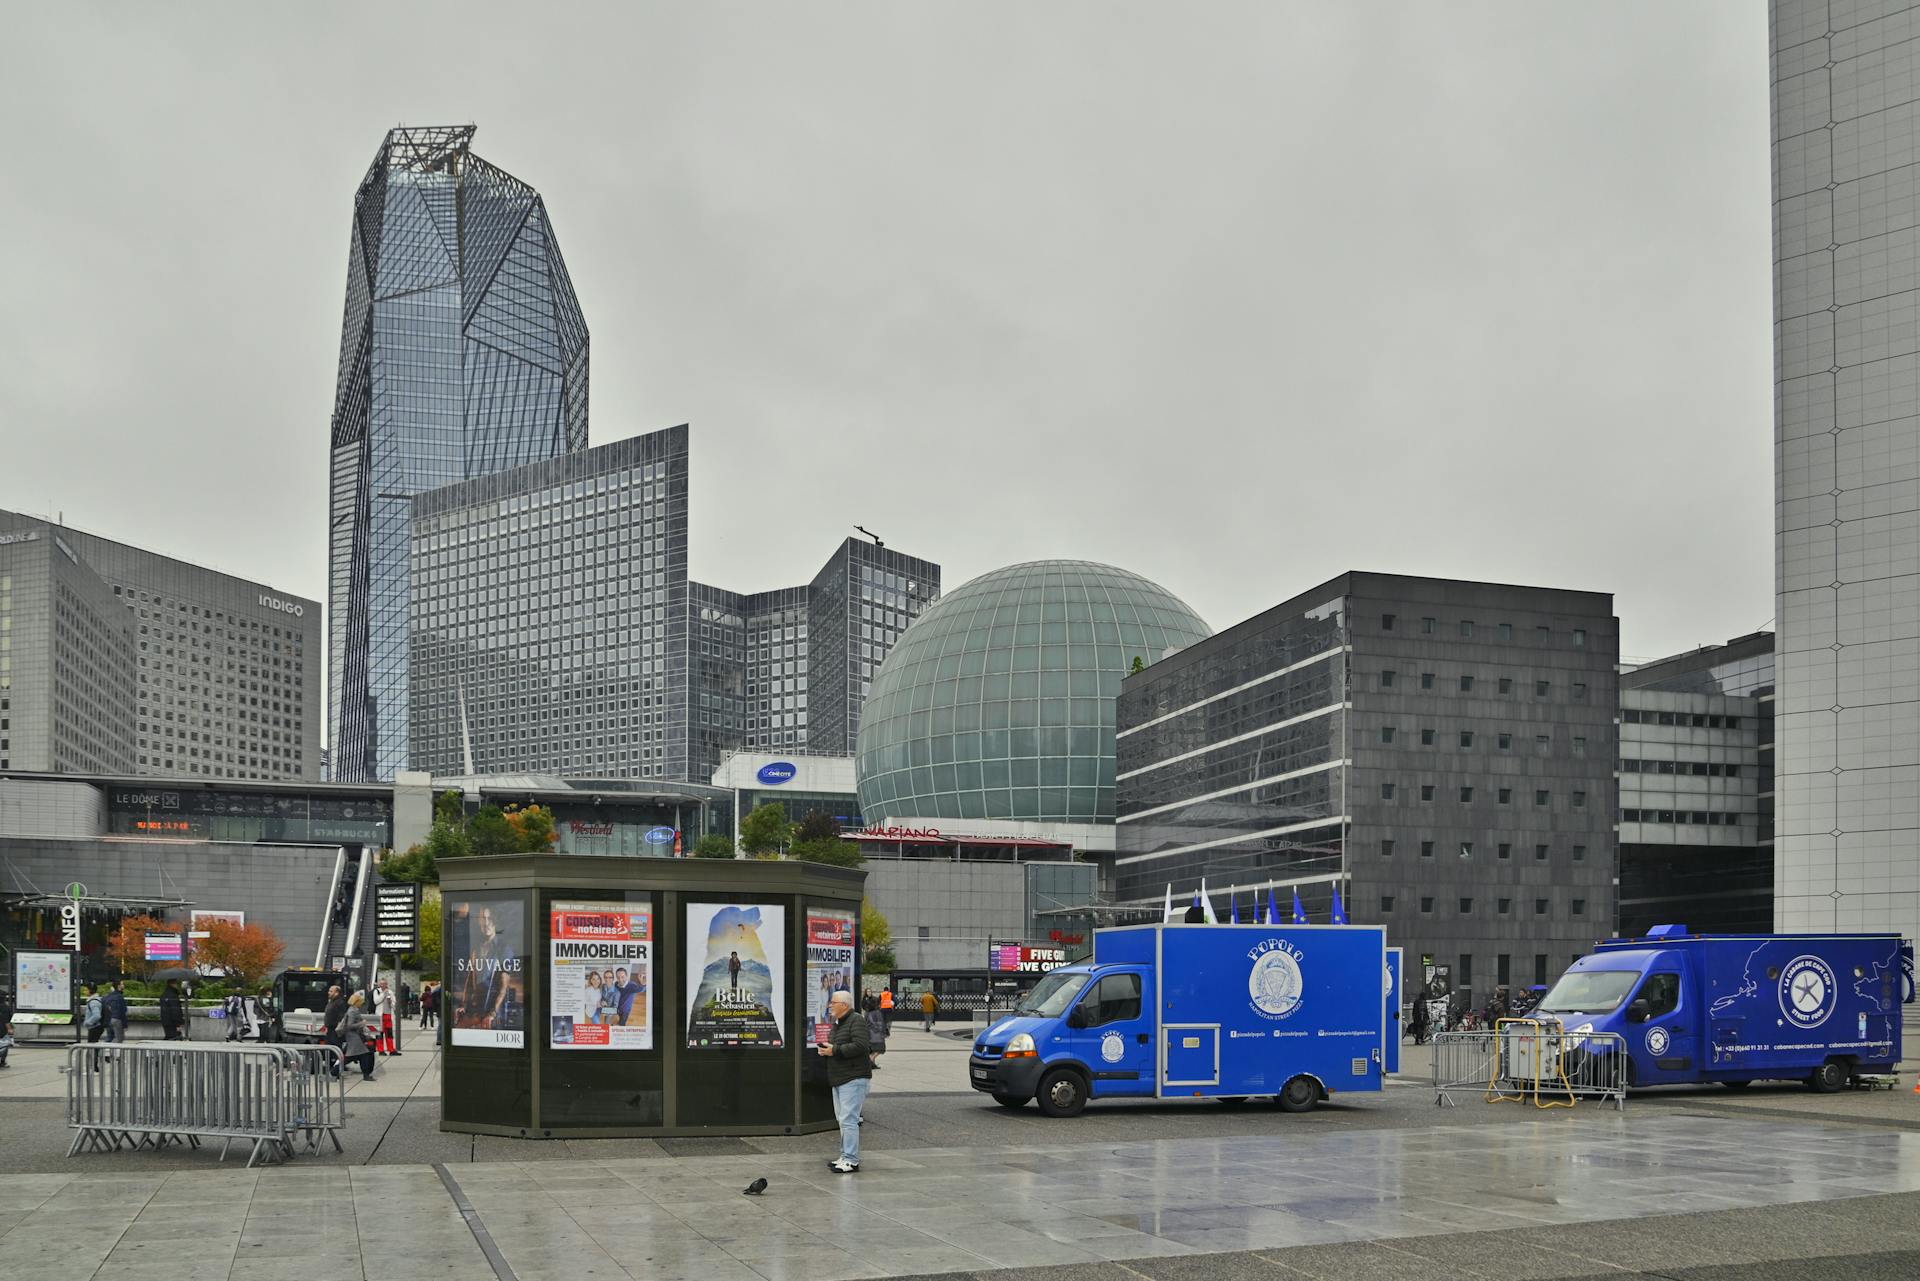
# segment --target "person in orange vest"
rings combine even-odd
[[[880,992],[880,1007],[882,1018],[889,1029],[892,1023],[895,1002],[893,992],[889,987]]]

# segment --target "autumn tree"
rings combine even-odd
[[[896,963],[892,947],[892,931],[886,917],[873,905],[870,898],[865,898],[862,903],[860,931],[861,935],[862,971],[866,973],[890,973]]]
[[[207,922],[206,938],[195,941],[192,956],[194,965],[225,971],[231,985],[243,989],[250,989],[264,984],[274,971],[285,950],[284,942],[267,926],[252,923],[244,924],[229,919],[215,918]]]
[[[181,962],[149,962],[146,956],[146,934],[151,933],[169,933],[181,936],[184,944],[185,927],[147,914],[124,917],[109,935],[106,944],[106,953],[122,975],[129,978],[144,979],[160,964],[177,965]]]
[[[509,805],[502,813],[517,842],[517,852],[540,853],[551,852],[558,839],[557,825],[551,809],[535,804],[523,807]]]
[[[437,888],[424,888],[419,917],[419,950],[404,958],[406,963],[431,978],[441,969],[443,953],[443,926],[441,897]]]

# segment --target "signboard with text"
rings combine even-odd
[[[1032,945],[1015,942],[994,942],[989,944],[988,969],[992,974],[1044,973],[1067,963],[1067,948],[1060,945]]]
[[[409,953],[419,949],[419,916],[421,901],[421,886],[417,883],[385,883],[374,886],[376,952],[386,954]]]

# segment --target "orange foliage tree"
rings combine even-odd
[[[557,824],[550,809],[535,804],[522,808],[510,805],[503,812],[504,819],[516,836],[519,850],[523,852],[546,852],[551,850],[557,840]]]
[[[106,944],[106,953],[124,977],[144,979],[159,965],[178,966],[181,961],[149,962],[146,956],[146,934],[151,933],[173,933],[184,937],[186,927],[146,914],[124,917],[109,935]]]
[[[194,941],[193,961],[196,966],[225,970],[230,985],[247,988],[264,985],[286,949],[284,943],[270,928],[256,924],[241,924],[231,920],[216,918],[206,921],[208,938]]]

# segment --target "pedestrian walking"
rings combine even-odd
[[[424,1029],[436,1027],[441,993],[440,984],[436,981],[428,981],[425,986],[420,999],[420,1027]]]
[[[394,1024],[395,1015],[394,996],[387,980],[382,979],[376,984],[373,995],[373,1013],[378,1032],[376,1040],[378,1052],[382,1056],[393,1056],[399,1053]]]
[[[223,1012],[228,1025],[226,1039],[229,1043],[242,1040],[244,1035],[244,1011],[243,998],[236,994],[229,994],[223,1003]]]
[[[160,1018],[164,1040],[182,1040],[186,1016],[185,1006],[178,980],[167,980],[160,997]]]
[[[863,1105],[871,1085],[873,1068],[870,1032],[867,1020],[855,1012],[852,994],[840,989],[830,997],[829,1013],[834,1022],[827,1044],[818,1048],[818,1054],[828,1058],[827,1071],[842,1142],[841,1155],[829,1164],[835,1173],[850,1174],[858,1171],[860,1164],[860,1128]]]
[[[109,987],[103,998],[106,1027],[106,1031],[103,1039],[108,1042],[125,1042],[128,1038],[129,1010],[124,991],[124,981],[116,980]]]
[[[14,1004],[11,992],[5,989],[0,989],[0,1070],[8,1067],[8,1056],[13,1043],[12,1022],[14,1011]]]
[[[88,1044],[93,1045],[99,1042],[106,1028],[106,1020],[104,1002],[99,994],[97,984],[83,985],[83,998],[82,1025]],[[95,1050],[90,1057],[93,1072],[101,1071],[99,1051]]]
[[[923,1029],[930,1034],[934,1029],[939,1003],[938,998],[930,987],[921,996],[921,1006],[924,1020]]]
[[[344,1055],[344,1041],[341,1029],[348,1007],[341,987],[336,984],[328,988],[328,1002],[323,1015],[323,1039],[326,1044],[342,1050]],[[339,1069],[337,1065],[333,1069],[333,1076],[339,1076]]]
[[[281,1026],[278,1017],[278,1012],[274,1004],[271,988],[261,988],[255,1003],[258,1020],[258,1040],[263,1043],[277,1043],[283,1039]]]
[[[885,1052],[888,1030],[883,1014],[875,1007],[867,1011],[862,1015],[868,1026],[872,1055],[877,1056]]]
[[[1413,1004],[1411,1024],[1415,1045],[1424,1045],[1427,1041],[1430,1029],[1430,1011],[1424,992],[1417,994]]]
[[[340,1036],[345,1059],[349,1062],[357,1062],[361,1069],[363,1082],[374,1078],[375,1055],[372,1045],[376,1036],[374,1025],[365,1013],[365,996],[357,991],[348,999],[340,1027]]]
[[[881,990],[879,1003],[883,1019],[887,1025],[891,1025],[895,1003],[894,993],[889,987]]]

